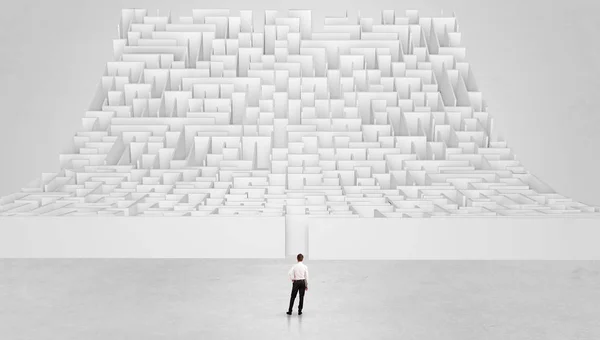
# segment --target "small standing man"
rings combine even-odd
[[[302,315],[303,304],[305,291],[309,290],[308,289],[308,271],[307,266],[302,263],[304,256],[298,253],[297,258],[298,263],[293,266],[290,270],[288,274],[293,283],[289,307],[286,314],[291,315],[295,299],[299,291],[300,295],[298,309],[298,315]]]

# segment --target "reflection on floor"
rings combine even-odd
[[[311,274],[310,291],[306,294],[304,314],[287,316],[285,312],[291,287],[285,275],[294,260],[0,260],[0,339],[298,339],[514,339],[600,339],[600,264],[595,262],[546,261],[542,262],[428,261],[307,261]]]

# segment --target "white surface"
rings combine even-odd
[[[261,258],[281,258],[302,253],[311,260],[332,259],[386,259],[533,260],[600,260],[600,248],[597,244],[600,237],[600,219],[568,218],[440,218],[425,219],[373,218],[369,219],[351,218],[308,218],[287,216],[287,223],[284,217],[261,218],[211,217],[206,218],[182,217],[140,217],[118,218],[50,217],[0,218],[0,258]]]
[[[308,224],[309,216],[301,215],[285,215],[286,223],[286,256],[296,256],[299,252],[307,256],[308,244]]]
[[[394,218],[382,219],[311,218],[309,222],[309,252],[311,260],[320,259],[413,259],[500,260],[600,260],[600,248],[597,243],[600,238],[600,218],[462,218],[430,219],[400,219]]]
[[[206,217],[202,218],[158,217],[112,218],[56,217],[29,217],[25,218],[0,218],[0,258],[62,258],[66,257],[81,258],[285,258],[285,236],[284,221],[283,217],[267,218]]]
[[[289,301],[291,284],[286,274],[294,260],[90,260],[40,259],[36,260],[0,260],[0,338],[8,340],[61,340],[66,339],[105,340],[120,339],[167,340],[272,340],[364,340],[600,340],[600,289],[600,263],[588,261],[306,261],[311,277],[302,316],[285,314]]]

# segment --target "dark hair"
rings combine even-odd
[[[297,260],[299,261],[303,261],[304,256],[302,254],[298,254],[297,256]]]

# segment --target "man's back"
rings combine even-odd
[[[293,280],[308,280],[308,271],[307,266],[302,263],[303,262],[299,262],[293,266],[292,267],[289,272],[290,279]]]

